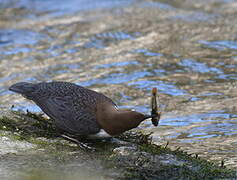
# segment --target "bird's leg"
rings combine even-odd
[[[81,148],[84,150],[88,150],[95,151],[95,148],[91,147],[84,143],[79,141],[78,139],[68,136],[64,134],[61,134],[60,136],[65,139],[71,142],[75,143]]]

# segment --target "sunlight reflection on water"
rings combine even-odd
[[[199,43],[207,47],[219,50],[226,50],[230,49],[231,50],[237,50],[237,42],[235,41],[222,40],[218,41],[210,41],[200,40]]]

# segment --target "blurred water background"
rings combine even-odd
[[[224,160],[227,167],[237,168],[237,49],[237,0],[172,0],[78,0],[0,0],[0,106],[9,108],[13,105],[18,109],[25,111],[40,112],[39,108],[31,102],[9,91],[8,87],[12,84],[21,81],[35,82],[44,81],[68,81],[102,92],[114,100],[120,107],[133,108],[142,112],[150,112],[151,87],[157,87],[159,91],[162,115],[159,127],[153,127],[150,121],[144,122],[139,128],[148,132],[153,132],[153,141],[159,144],[164,144],[168,141],[171,148],[180,148],[190,153],[196,153],[203,157],[217,161]]]

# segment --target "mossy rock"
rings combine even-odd
[[[98,140],[94,141],[88,140],[84,140],[84,142],[88,143],[97,150],[93,152],[86,150],[92,156],[102,161],[104,168],[117,169],[122,173],[115,179],[233,179],[237,178],[235,171],[224,167],[221,167],[213,163],[200,158],[196,155],[190,155],[180,150],[172,150],[167,147],[167,145],[163,146],[152,144],[152,140],[150,134],[143,134],[140,132],[130,131],[109,140]],[[41,138],[52,140],[50,144],[52,146],[62,146],[64,150],[68,148],[68,150],[72,151],[80,148],[71,142],[66,143],[62,143],[59,133],[55,127],[52,120],[46,118],[42,115],[28,112],[27,113],[8,110],[2,110],[0,118],[0,130],[12,132],[18,140],[24,140],[44,147],[46,148],[50,145]]]

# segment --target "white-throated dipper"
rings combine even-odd
[[[132,110],[126,110],[118,109],[115,103],[109,98],[102,94],[97,92],[72,83],[66,82],[58,82],[43,82],[34,84],[26,82],[20,82],[12,85],[9,89],[14,92],[18,93],[31,100],[35,102],[48,116],[54,120],[57,127],[58,128],[63,131],[73,135],[90,135],[98,133],[102,129],[106,131],[111,136],[119,134],[136,127],[144,120],[150,118],[157,116],[155,113],[150,115],[146,115]],[[152,123],[157,126],[158,122],[157,124]]]

